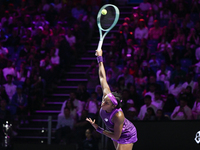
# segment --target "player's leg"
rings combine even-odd
[[[117,148],[115,149],[118,150],[132,150],[133,146],[133,143],[129,143],[131,144],[118,144]]]
[[[115,149],[117,149],[118,143],[115,141],[113,141],[113,142]]]

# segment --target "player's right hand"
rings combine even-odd
[[[102,56],[103,52],[102,50],[96,50],[96,51],[95,55],[98,56]]]

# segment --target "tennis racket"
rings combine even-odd
[[[118,8],[114,5],[110,4],[105,4],[107,5],[102,6],[98,13],[97,18],[97,24],[99,29],[100,39],[99,41],[97,50],[99,50],[100,51],[102,47],[103,43],[103,41],[108,32],[115,26],[119,19],[119,17],[120,13]],[[101,33],[104,31],[104,34]],[[102,13],[105,12],[107,13]]]

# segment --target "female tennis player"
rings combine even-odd
[[[108,84],[106,79],[106,75],[103,63],[102,50],[97,50],[96,52],[98,64],[99,64],[99,73],[100,83],[102,87],[103,93],[102,103],[101,104],[100,115],[106,126],[107,130],[105,130],[97,125],[96,123],[95,125],[95,121],[90,118],[86,118],[87,121],[91,123],[91,124],[96,130],[98,132],[105,135],[113,140],[114,145],[116,150],[132,150],[133,145],[137,140],[137,132],[135,126],[128,120],[124,117],[124,114],[121,108],[121,104],[122,100],[120,98],[119,94],[118,94],[114,92],[111,93],[111,91]]]

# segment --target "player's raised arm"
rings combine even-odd
[[[103,96],[105,96],[109,93],[111,93],[109,86],[106,79],[106,74],[103,62],[103,59],[102,54],[103,54],[102,50],[96,50],[97,61],[99,66],[99,76],[100,82],[103,92]]]

